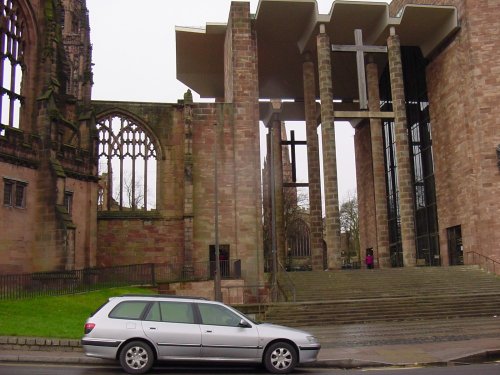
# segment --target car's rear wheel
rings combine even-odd
[[[277,342],[270,345],[267,349],[265,353],[264,360],[264,364],[267,370],[272,373],[279,374],[283,374],[291,372],[295,367],[297,363],[298,359],[298,355],[295,349],[291,344],[284,342]]]
[[[127,373],[134,374],[143,374],[147,372],[152,368],[154,360],[154,356],[153,352],[151,348],[147,343],[139,341],[132,341],[123,347],[120,353],[120,363],[122,367]]]

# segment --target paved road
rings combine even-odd
[[[350,370],[341,370],[312,368],[298,369],[292,373],[295,375],[367,375],[371,374],[376,375],[496,375],[500,374],[500,362],[485,364],[457,366],[448,367],[402,368]],[[0,363],[0,375],[7,375],[109,375],[124,374],[120,368],[116,366],[81,366],[59,365],[29,364],[16,364]],[[262,375],[267,374],[264,370],[245,367],[238,368],[232,367],[213,367],[207,368],[199,367],[195,368],[175,367],[156,367],[149,373],[152,375],[164,374],[175,375],[211,375],[215,374],[230,375]]]

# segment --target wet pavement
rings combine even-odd
[[[455,362],[476,362],[500,357],[500,318],[494,317],[407,321],[307,327],[301,327],[317,336],[322,345],[318,360],[313,366],[343,368],[355,368],[381,366],[443,365]],[[85,357],[79,347],[74,347],[69,351],[37,344],[36,350],[16,349],[3,344],[0,353],[0,362],[35,362],[107,364],[109,361]]]

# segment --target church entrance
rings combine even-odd
[[[448,249],[449,253],[449,259],[450,265],[464,265],[463,252],[462,238],[461,231],[461,226],[455,226],[453,227],[447,228]]]
[[[219,245],[219,261],[221,277],[226,278],[230,276],[230,266],[229,262],[230,256],[230,246],[226,244],[221,244],[223,245]],[[216,265],[215,260],[216,262],[215,245],[210,245],[209,248],[210,272],[211,277],[214,277],[215,273]]]

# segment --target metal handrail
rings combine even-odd
[[[475,251],[470,251],[466,253],[467,257],[470,257],[470,255],[473,255],[473,261],[468,263],[470,264],[474,264],[485,270],[485,271],[494,273],[495,275],[500,274],[500,262],[496,260],[479,253]],[[493,265],[492,271],[488,266],[489,262]],[[479,262],[476,262],[476,256],[480,257],[479,258]],[[497,264],[498,266],[498,274],[497,271]]]
[[[296,289],[295,285],[292,280],[285,268],[279,260],[278,261],[278,265],[281,270],[281,274],[284,274],[285,276],[286,283],[285,285],[291,290],[292,296],[292,302],[295,302],[296,300]]]

